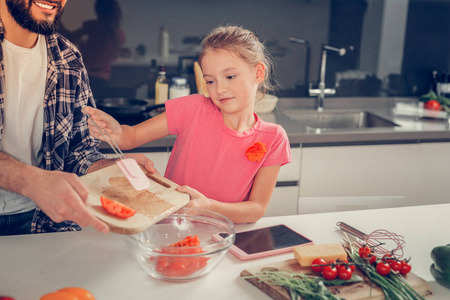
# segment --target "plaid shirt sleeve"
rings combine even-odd
[[[44,102],[45,125],[43,146],[45,161],[45,168],[49,170],[60,170],[75,173],[79,175],[84,175],[93,163],[106,157],[98,151],[99,141],[90,136],[87,124],[87,118],[80,109],[90,101],[94,104],[92,93],[89,86],[88,76],[79,52],[73,45],[60,35],[48,37],[47,41],[49,52],[49,65],[47,77],[46,98]]]
[[[106,158],[98,151],[99,140],[93,138],[89,133],[87,122],[87,117],[82,113],[81,109],[83,105],[87,105],[89,99],[92,95],[88,83],[86,71],[83,68],[83,70],[79,86],[78,101],[75,101],[73,112],[73,117],[72,138],[70,141],[68,154],[65,163],[64,170],[70,172],[80,175],[84,175],[95,161]]]

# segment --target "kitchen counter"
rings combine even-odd
[[[270,114],[266,114],[260,115],[263,119],[281,124],[285,129],[289,137],[291,143],[300,143],[304,146],[343,144],[372,144],[395,143],[446,142],[450,141],[450,135],[448,120],[419,118],[400,115],[396,114],[394,109],[398,103],[417,103],[417,98],[373,98],[369,97],[365,98],[330,98],[325,98],[324,107],[324,113],[328,110],[342,110],[365,111],[370,112],[395,123],[400,126],[353,129],[340,129],[308,132],[307,130],[300,128],[298,122],[292,120],[284,114],[284,111],[312,110],[315,102],[315,98],[284,98],[280,99],[278,107]]]
[[[330,98],[325,98],[324,105],[324,110],[360,110],[374,113],[379,116],[390,120],[399,125],[395,127],[386,127],[355,129],[309,131],[298,122],[288,117],[286,111],[292,112],[308,110],[314,111],[315,98],[281,98],[272,113],[260,114],[260,117],[264,120],[282,125],[288,135],[291,144],[301,144],[305,147],[327,145],[379,144],[437,142],[450,142],[450,136],[449,123],[445,120],[427,119],[396,115],[393,110],[397,103],[412,103],[417,102],[417,98],[398,98],[390,97],[384,98],[380,97],[354,98]],[[173,146],[176,136],[169,136],[164,138],[138,147],[134,152],[143,152],[153,148]],[[100,148],[107,149],[108,145],[103,143]]]
[[[122,236],[115,234],[102,235],[91,228],[87,228],[80,232],[56,233],[0,237],[0,263],[1,269],[0,294],[14,297],[18,300],[30,300],[37,299],[43,294],[68,286],[76,286],[85,288],[92,292],[98,300],[131,299],[200,299],[270,299],[265,294],[238,276],[242,270],[294,258],[292,253],[278,255],[244,262],[239,260],[229,253],[217,268],[205,277],[186,283],[171,283],[153,279],[141,270],[124,243]],[[405,257],[412,258],[412,272],[430,282],[434,295],[428,299],[448,299],[449,291],[435,282],[429,271],[432,261],[430,257],[431,250],[436,246],[448,244],[450,240],[448,232],[450,225],[450,204],[358,211],[262,218],[255,224],[242,224],[237,226],[238,231],[268,226],[283,223],[310,238],[317,244],[339,243],[342,235],[335,225],[338,221],[343,221],[367,233],[382,228],[403,235],[406,241]]]

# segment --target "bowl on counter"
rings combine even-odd
[[[125,236],[125,241],[137,261],[144,271],[153,277],[159,279],[176,282],[190,281],[201,277],[209,273],[217,267],[233,244],[235,237],[235,228],[234,223],[223,215],[208,210],[189,208],[182,208],[144,231],[134,235]],[[225,234],[226,238],[217,238],[219,233]]]
[[[256,99],[254,108],[256,113],[259,114],[268,113],[272,112],[275,108],[279,100],[279,98],[273,95],[267,94],[265,94],[262,99]]]

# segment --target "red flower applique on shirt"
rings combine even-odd
[[[254,161],[260,161],[264,156],[267,151],[266,147],[264,143],[258,141],[253,145],[249,147],[246,151],[245,155],[246,155],[248,160],[253,162]]]

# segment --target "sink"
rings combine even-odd
[[[341,110],[329,111],[325,110],[320,112],[314,111],[297,110],[295,111],[285,111],[284,113],[291,119],[308,128],[315,129],[362,129],[367,128],[390,127],[398,126],[397,124],[387,119],[381,117],[373,113],[365,111],[357,111]]]

